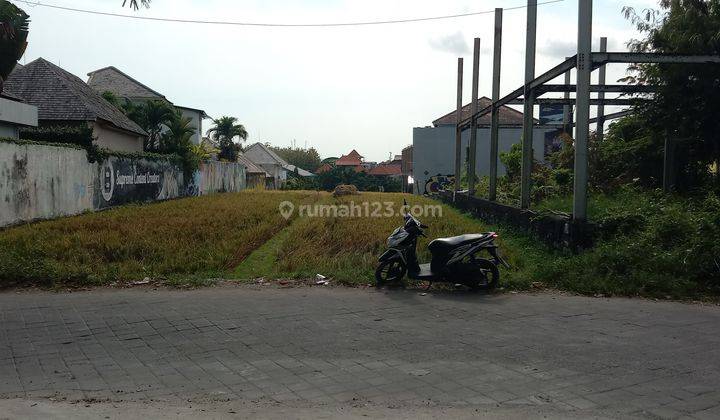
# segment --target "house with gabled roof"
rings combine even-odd
[[[203,120],[208,117],[205,111],[196,108],[181,106],[174,104],[164,95],[113,66],[110,66],[88,73],[88,79],[87,84],[99,93],[110,92],[121,98],[125,98],[133,102],[145,102],[151,100],[160,100],[171,104],[181,112],[183,116],[190,119],[192,126],[196,127],[196,133],[191,137],[191,141],[195,144],[199,144],[202,140],[203,128]]]
[[[255,164],[241,152],[237,155],[237,162],[243,164],[246,169],[246,186],[251,189],[254,188],[265,187],[270,179],[270,175],[266,171]]]
[[[430,185],[436,176],[454,176],[455,168],[455,146],[457,115],[457,109],[443,115],[432,122],[432,126],[413,128],[412,171],[415,184],[415,192],[421,194],[426,193],[426,185]],[[522,137],[524,113],[503,105],[499,110],[499,153],[509,151],[513,144],[520,142]],[[476,166],[475,170],[478,177],[490,175],[490,133],[491,115],[487,114],[478,119],[477,137]],[[536,119],[533,140],[533,150],[535,159],[541,162],[545,160],[545,148],[546,134],[556,133],[556,127],[540,125]],[[470,130],[465,130],[461,137],[461,162],[467,162],[470,138]],[[491,99],[482,96],[477,102],[478,109],[484,109],[491,105]],[[461,119],[465,120],[471,116],[471,103],[469,103],[461,108]],[[506,167],[498,160],[498,174],[504,175]]]
[[[147,133],[78,77],[41,57],[24,66],[16,68],[5,83],[4,90],[38,109],[38,125],[43,126],[62,124],[67,125],[87,124],[91,128],[97,145],[112,151],[133,152],[142,152],[144,140]]]
[[[259,142],[250,146],[243,152],[245,157],[249,159],[255,164],[263,169],[274,179],[273,186],[275,189],[281,188],[288,178],[288,174],[292,174],[303,177],[312,177],[316,175],[287,162],[278,155],[269,147],[265,144]]]

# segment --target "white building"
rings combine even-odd
[[[413,174],[415,182],[415,193],[424,195],[426,184],[435,176],[454,176],[455,168],[455,154],[456,110],[433,121],[433,127],[413,128]],[[509,151],[513,144],[521,142],[523,130],[523,113],[508,107],[501,107],[499,114],[500,125],[499,136],[499,153]],[[489,154],[490,144],[490,130],[491,114],[479,118],[477,136],[476,171],[477,177],[488,176],[490,164]],[[545,159],[545,141],[546,133],[556,133],[557,127],[537,125],[534,130],[533,145],[534,158],[542,163]],[[470,130],[465,130],[462,135],[462,162],[466,162],[470,139]],[[490,98],[483,97],[478,100],[478,109],[487,108],[491,103]],[[462,108],[462,120],[469,118],[472,107],[468,104]],[[505,174],[505,166],[498,160],[498,172],[500,176]]]

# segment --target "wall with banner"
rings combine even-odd
[[[193,178],[185,181],[181,167],[167,159],[149,159],[112,156],[100,163],[89,163],[84,149],[72,147],[0,141],[0,227],[31,221],[79,214],[86,211],[100,210],[129,203],[150,202],[220,192],[235,192],[245,188],[245,166],[235,163],[203,162]]]

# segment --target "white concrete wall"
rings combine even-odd
[[[215,161],[205,161],[200,164],[200,167],[195,176],[194,183],[197,188],[196,195],[202,195],[223,192],[237,192],[246,189],[246,169],[243,164],[235,163],[230,163]]]
[[[424,193],[425,184],[430,177],[440,174],[445,175],[455,174],[455,126],[440,126],[440,127],[413,128],[413,171],[417,192]],[[476,174],[480,177],[489,175],[489,168],[490,128],[479,128],[477,137]],[[499,134],[499,152],[509,151],[513,144],[520,142],[522,137],[522,128],[501,128]],[[544,161],[544,152],[545,132],[554,130],[538,128],[534,130],[533,149],[535,160]],[[462,161],[465,162],[467,149],[469,145],[470,131],[466,130],[462,137]],[[505,174],[505,166],[498,160],[498,174],[501,176]]]
[[[37,126],[38,122],[38,110],[36,106],[10,100],[5,98],[0,98],[0,122],[26,126]]]
[[[202,140],[203,127],[202,126],[202,115],[199,111],[181,107],[177,107],[181,112],[183,117],[190,118],[190,125],[196,128],[196,132],[191,138],[191,142],[194,144],[200,144]]]
[[[125,152],[143,152],[143,138],[140,136],[110,128],[109,126],[99,123],[93,123],[93,134],[97,139],[95,142],[98,146],[112,151]]]
[[[112,156],[102,163],[89,163],[85,150],[66,147],[39,145],[22,145],[0,141],[0,227],[27,221],[79,214],[85,211],[102,209],[132,202],[170,199],[184,196],[183,170],[167,161],[150,161],[124,158]]]
[[[0,142],[0,226],[38,219],[43,219],[76,214],[93,209],[95,183],[98,172],[98,164],[88,164],[85,150],[62,147],[31,145],[21,145]]]

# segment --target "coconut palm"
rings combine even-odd
[[[176,115],[176,111],[173,106],[166,102],[161,100],[152,100],[146,102],[142,109],[141,120],[140,124],[148,133],[148,137],[145,149],[147,151],[158,151],[161,146],[161,135],[163,131],[163,127],[167,127],[172,122]]]
[[[239,145],[234,142],[235,138],[239,138],[242,141],[246,140],[248,136],[246,129],[242,124],[237,124],[238,119],[234,117],[225,116],[213,120],[215,127],[211,128],[207,133],[216,143],[220,150],[219,158],[234,161],[236,161],[239,149]]]
[[[191,148],[191,137],[197,132],[197,128],[191,124],[191,118],[183,117],[180,112],[176,112],[172,120],[167,123],[167,131],[162,136],[161,152],[166,153],[180,153],[182,150]]]
[[[138,0],[129,0],[129,6],[135,10],[138,10],[139,8]],[[140,0],[140,4],[144,7],[149,8],[150,6],[151,0]],[[128,2],[128,0],[123,0],[123,7],[125,7]]]

